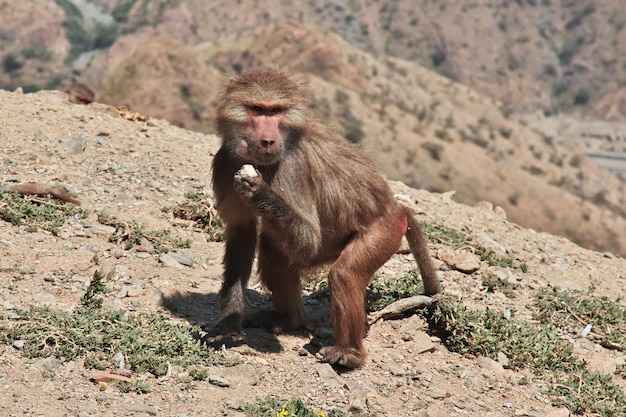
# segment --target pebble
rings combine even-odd
[[[326,384],[332,388],[340,388],[344,386],[345,382],[342,377],[337,374],[330,364],[326,363],[322,363],[320,364],[316,364],[315,369],[322,382]]]
[[[507,356],[502,352],[498,352],[497,355],[497,360],[503,367],[507,367],[509,364],[509,360]]]
[[[427,323],[423,318],[415,314],[410,317],[402,322],[400,329],[401,332],[407,334],[412,334],[421,329],[427,328]]]
[[[451,268],[467,274],[477,271],[481,267],[480,258],[476,255],[467,251],[455,250],[449,247],[445,247],[437,251],[437,258],[443,261]]]
[[[417,353],[420,354],[434,351],[436,348],[435,344],[432,341],[430,336],[426,333],[422,331],[417,331],[413,336],[412,346]]]
[[[483,370],[483,373],[488,374],[493,374],[497,376],[503,375],[504,371],[503,365],[487,357],[483,356],[479,356],[477,359],[477,363],[479,367]]]
[[[230,382],[224,378],[221,377],[216,375],[212,375],[210,376],[209,377],[209,382],[214,385],[221,387],[228,387],[230,386]]]
[[[167,267],[178,268],[182,268],[181,264],[174,258],[168,254],[163,253],[159,255],[159,260],[163,265]]]
[[[174,259],[177,262],[182,265],[190,267],[193,266],[193,260],[190,258],[181,254],[174,252],[168,252],[167,255]]]

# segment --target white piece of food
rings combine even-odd
[[[238,172],[239,175],[242,176],[256,177],[257,173],[253,165],[249,164],[244,164]]]

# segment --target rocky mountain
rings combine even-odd
[[[389,55],[415,62],[499,100],[517,110],[531,111],[540,110],[547,113],[572,112],[606,120],[623,121],[626,114],[626,37],[622,35],[626,20],[626,5],[610,0],[589,1],[557,0],[515,0],[495,2],[481,0],[460,4],[451,0],[429,1],[400,0],[359,2],[343,0],[322,1],[296,0],[291,2],[247,0],[232,2],[204,2],[200,0],[153,1],[143,0],[38,0],[21,6],[5,0],[3,8],[5,40],[10,40],[14,28],[27,27],[26,33],[32,32],[38,26],[62,26],[71,45],[71,51],[54,48],[50,53],[63,59],[76,59],[79,53],[106,47],[129,34],[166,34],[189,46],[255,30],[262,26],[288,19],[318,26],[338,34],[350,44],[379,56]],[[43,39],[30,36],[6,49],[2,55],[11,54],[20,62],[39,58],[23,51],[31,44],[49,50],[52,34]],[[25,84],[20,75],[14,74],[14,80],[3,80],[3,86]],[[94,5],[111,20],[98,18],[87,5]],[[50,78],[42,74],[39,85]],[[27,21],[25,15],[38,18]]]
[[[77,66],[73,79],[94,90],[96,100],[128,107],[191,129],[210,132],[217,93],[227,74],[265,63],[285,65],[308,74],[315,94],[317,113],[337,126],[348,140],[362,143],[389,178],[401,180],[418,187],[441,191],[455,189],[459,200],[472,204],[484,199],[504,207],[510,218],[521,225],[567,236],[588,247],[626,255],[626,187],[620,179],[584,156],[585,148],[574,148],[561,124],[554,128],[555,112],[564,118],[592,116],[621,120],[621,79],[608,73],[621,65],[624,42],[620,36],[622,8],[607,0],[587,6],[568,2],[511,1],[496,5],[486,1],[460,7],[451,2],[424,2],[417,7],[411,1],[377,2],[263,2],[263,13],[242,13],[260,8],[259,2],[251,0],[233,2],[173,1],[93,1],[103,15],[113,16],[112,24],[85,12],[85,2],[41,0],[30,5],[14,6],[7,2],[3,10],[19,16],[41,16],[36,24],[22,17],[24,27],[55,24],[65,30],[65,49],[56,48],[50,59],[65,63],[65,68],[40,73],[40,81],[27,84],[22,77],[33,65],[23,47],[4,42],[2,53],[7,89],[18,85],[45,86],[44,80],[65,78],[65,86],[70,82],[70,65]],[[6,17],[2,31],[10,33],[12,19]],[[613,54],[612,64],[598,65]],[[597,23],[602,17],[611,20],[609,25]],[[76,40],[89,38],[89,46]],[[602,36],[593,30],[602,26]],[[567,41],[572,34],[579,42]]]

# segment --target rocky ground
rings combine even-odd
[[[216,293],[220,284],[222,244],[208,241],[203,231],[163,210],[183,201],[186,191],[210,192],[209,166],[219,143],[215,137],[179,129],[162,120],[127,120],[113,107],[96,104],[84,106],[70,104],[65,95],[54,91],[25,95],[0,91],[0,175],[3,185],[29,181],[67,187],[91,215],[67,221],[58,236],[42,231],[31,232],[0,220],[0,323],[7,323],[17,310],[43,304],[68,311],[77,306],[96,269],[114,273],[106,283],[105,309],[157,312],[183,324],[210,324],[217,314]],[[181,386],[173,374],[157,378],[147,374],[130,375],[150,383],[151,391],[145,394],[127,393],[92,382],[94,371],[87,369],[81,360],[25,359],[18,344],[0,346],[0,414],[10,416],[240,416],[242,406],[270,395],[286,400],[299,398],[315,410],[370,411],[382,416],[569,416],[567,408],[554,408],[544,393],[546,383],[528,371],[512,371],[489,359],[464,356],[448,351],[416,315],[394,320],[381,320],[372,325],[365,342],[370,355],[363,369],[339,373],[317,359],[308,333],[274,336],[261,330],[249,330],[246,343],[225,350],[224,355],[241,359],[241,365],[213,368],[210,372],[229,382],[225,388],[204,380]],[[528,270],[489,267],[485,262],[473,274],[462,273],[442,261],[444,244],[431,242],[430,248],[446,293],[459,298],[473,308],[511,309],[521,316],[528,315],[528,297],[538,288],[552,286],[574,289],[593,289],[595,295],[626,296],[626,260],[613,255],[593,252],[577,246],[563,238],[524,229],[506,220],[506,213],[484,202],[473,208],[455,202],[452,193],[435,194],[392,183],[396,196],[414,209],[420,219],[464,232],[487,248],[525,263]],[[136,221],[151,229],[169,229],[173,235],[193,240],[190,248],[177,251],[193,264],[189,267],[141,246],[129,250],[109,240],[111,227],[98,222],[97,212],[106,212],[126,221]],[[584,338],[572,338],[576,353],[588,361],[592,369],[610,373],[624,360],[624,353],[606,349]],[[489,270],[514,284],[515,298],[508,298],[499,292],[486,292],[480,278]],[[379,272],[384,276],[400,275],[415,266],[411,255],[397,254]],[[252,284],[248,301],[252,305],[269,304],[262,289]],[[306,304],[313,316],[325,309],[325,302]],[[614,378],[624,387],[624,379]]]

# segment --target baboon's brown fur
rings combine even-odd
[[[209,332],[209,337],[220,337],[240,332],[244,306],[243,293],[250,275],[257,242],[257,218],[261,219],[258,259],[260,277],[272,294],[273,305],[280,319],[274,330],[292,330],[306,326],[307,318],[301,298],[300,274],[305,269],[322,264],[332,263],[328,278],[331,297],[331,316],[335,344],[320,351],[326,361],[351,368],[361,366],[366,356],[363,342],[365,318],[365,292],[372,275],[396,252],[405,231],[412,251],[419,266],[427,295],[440,292],[439,280],[432,266],[420,225],[410,210],[398,203],[386,182],[365,155],[311,115],[309,109],[309,92],[301,77],[271,68],[251,70],[230,81],[221,99],[216,121],[222,145],[213,162],[213,186],[219,213],[225,225],[226,244],[224,281],[221,290],[221,313],[219,321]],[[252,164],[260,175],[252,176],[237,173],[243,164]]]

